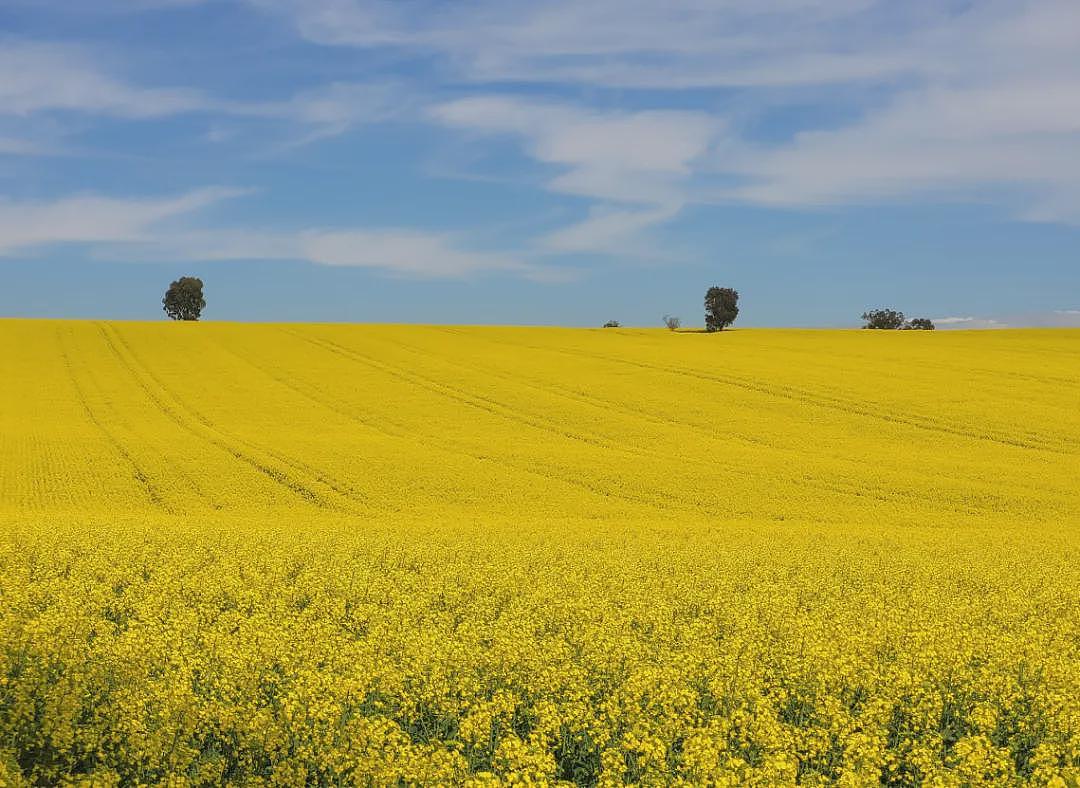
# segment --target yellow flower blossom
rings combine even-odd
[[[1080,777],[1080,331],[918,332],[743,330],[714,335],[631,330],[0,321],[0,784],[5,785],[711,785],[1079,785]]]

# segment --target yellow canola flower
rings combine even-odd
[[[0,321],[0,785],[487,785],[1080,784],[1080,331],[918,332],[743,330],[714,335],[644,330]]]

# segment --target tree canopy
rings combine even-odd
[[[904,313],[896,310],[885,308],[866,311],[862,314],[861,319],[865,322],[864,329],[882,329],[889,330],[902,328],[905,323],[905,317]]]
[[[706,330],[710,332],[722,330],[727,326],[733,323],[738,316],[739,308],[737,304],[739,296],[738,292],[731,288],[714,286],[709,288],[705,297],[705,314]]]
[[[203,293],[203,281],[199,278],[185,276],[171,283],[162,300],[163,308],[167,315],[174,320],[197,321],[206,305]]]
[[[914,330],[935,330],[935,325],[929,318],[912,318],[904,327],[905,329]]]
[[[862,328],[869,329],[906,330],[936,330],[933,322],[927,318],[915,318],[907,320],[903,312],[885,308],[872,310],[863,313],[861,317],[865,324]]]

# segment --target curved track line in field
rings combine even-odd
[[[171,514],[175,513],[157,490],[144,470],[123,444],[99,419],[90,405],[86,392],[76,377],[66,345],[58,326],[57,331],[57,340],[66,374],[81,406],[89,420],[101,433],[113,448],[131,467],[133,476],[151,504]]]
[[[426,357],[436,359],[464,370],[481,370],[484,374],[500,378],[510,383],[518,383],[534,390],[590,406],[603,411],[615,410],[636,418],[643,418],[663,428],[683,428],[711,440],[718,439],[717,433],[706,429],[698,424],[670,419],[641,408],[632,407],[616,401],[593,395],[587,395],[546,382],[541,382],[518,376],[487,366],[470,367],[458,361],[452,361],[424,349],[396,340],[378,338],[377,341],[396,346]],[[784,477],[794,484],[852,497],[871,498],[884,502],[892,502],[898,498],[910,501],[926,501],[925,492],[904,490],[895,487],[871,489],[863,482],[856,483],[840,481],[836,476],[824,477],[804,474],[802,478]],[[683,456],[679,461],[706,467],[722,464],[726,469],[747,477],[755,477],[754,471],[747,469],[743,463],[721,463]],[[766,442],[739,435],[727,435],[754,447],[764,447],[772,451],[797,456],[797,450],[774,446]],[[962,504],[951,508],[971,514],[981,514],[983,510]],[[668,458],[658,452],[650,452],[658,457]]]
[[[908,426],[919,429],[997,443],[1003,445],[1072,456],[1076,453],[1050,443],[1043,437],[1032,434],[1026,439],[983,433],[918,414],[896,414],[877,411],[860,402],[842,399],[783,385],[770,386],[739,377],[713,374],[592,353],[580,350],[534,345],[482,337],[484,341],[514,347],[525,348],[619,364],[716,383],[816,407]],[[1069,439],[1062,437],[1061,442],[1080,445],[1080,439]],[[461,334],[456,330],[438,326],[437,330]]]
[[[561,391],[487,367],[479,367],[483,372],[515,384],[519,384],[547,394],[563,398],[602,410],[620,410],[634,417],[642,416],[662,427],[689,427],[692,431],[714,440],[717,435],[703,429],[699,426],[664,418],[643,410],[628,408],[614,401]],[[828,478],[804,474],[801,478],[784,477],[796,485],[854,498],[868,498],[890,504],[899,500],[925,502],[925,492],[896,489],[868,488],[864,482],[852,483],[833,477]],[[671,456],[654,450],[623,447],[604,435],[596,439],[597,445],[654,461],[669,461]],[[681,457],[680,462],[711,468],[722,468],[727,471],[748,478],[756,476],[754,471],[739,463],[703,460],[690,457]],[[466,371],[476,371],[477,367],[471,367],[399,341],[378,337],[374,341],[401,348],[418,355],[432,358]],[[950,507],[955,511],[976,515],[985,510],[956,502]],[[758,441],[740,439],[753,445],[768,445]],[[498,402],[503,409],[511,407]],[[497,401],[484,397],[489,403]],[[342,348],[339,343],[330,343]],[[560,430],[555,434],[565,434]]]
[[[393,430],[386,428],[387,419],[377,420],[361,416],[342,406],[336,398],[311,393],[311,391],[319,391],[318,387],[311,385],[305,387],[300,378],[288,377],[226,345],[215,339],[214,343],[223,350],[275,382],[307,400],[342,416],[349,420],[360,424],[382,435],[401,440],[413,440],[414,436],[403,428]]]
[[[348,420],[362,425],[381,435],[399,440],[420,442],[404,429],[395,430],[387,429],[384,423],[360,416],[344,407],[335,399],[312,393],[308,389],[318,391],[318,387],[312,386],[305,388],[300,379],[287,377],[226,345],[218,339],[210,339],[216,346],[277,384],[291,391],[304,399],[339,415]],[[367,505],[387,511],[396,511],[391,507],[375,503],[368,494],[359,492],[345,482],[339,482],[343,491],[362,497]],[[432,448],[441,448],[433,444],[426,444]],[[443,449],[452,454],[462,454],[459,452],[453,452]]]
[[[590,396],[533,381],[527,378],[513,375],[487,366],[469,366],[403,342],[379,337],[373,341],[403,349],[416,355],[427,357],[468,372],[482,371],[484,375],[501,379],[512,385],[516,385],[603,411],[619,411],[635,419],[643,419],[663,428],[683,427],[711,439],[717,439],[717,434],[703,429],[698,425],[668,419],[646,410],[627,406],[613,400]],[[627,447],[608,435],[581,432],[571,433],[556,427],[544,426],[557,422],[554,418],[536,414],[525,416],[506,403],[437,381],[432,381],[435,385],[460,392],[463,397],[473,396],[500,408],[503,413],[484,406],[483,410],[560,436],[583,441],[605,449],[653,460],[670,461],[670,454],[639,447]],[[722,460],[706,461],[691,457],[682,457],[680,461],[712,468],[720,468],[749,477],[755,475],[742,464]],[[731,436],[742,442],[757,447],[768,444],[742,436]],[[326,341],[345,351],[361,356],[360,352],[331,341]],[[406,374],[401,367],[387,364],[387,368]],[[368,356],[363,356],[367,363],[374,361]],[[432,379],[412,373],[426,380]],[[443,394],[432,387],[435,393]]]
[[[852,498],[870,499],[885,503],[895,503],[900,500],[913,501],[925,501],[925,493],[895,489],[868,489],[864,483],[849,483],[835,477],[827,478],[805,475],[800,478],[786,477],[792,483],[819,491]],[[322,340],[338,349],[325,348],[332,352],[385,373],[398,377],[413,385],[417,382],[398,367],[375,361],[368,356],[329,340]],[[653,462],[659,461],[670,462],[670,455],[646,449],[624,447],[613,443],[606,436],[589,442],[605,449],[616,451]],[[753,472],[738,464],[710,463],[694,459],[693,464],[703,467],[718,467],[745,477],[753,476]],[[710,514],[717,513],[702,504],[659,493],[663,500]],[[951,506],[954,511],[978,514],[983,510],[954,501]],[[546,428],[530,420],[519,418],[512,419],[542,430]],[[294,332],[286,332],[322,347],[322,342],[308,338]],[[561,430],[546,430],[562,437],[573,437]],[[505,409],[509,407],[489,398],[482,398]],[[505,415],[485,407],[481,409],[499,416]],[[438,394],[445,394],[437,389],[427,387]],[[445,384],[435,383],[440,387],[453,388]],[[672,425],[671,421],[662,421],[663,424]],[[454,362],[450,364],[469,369]],[[450,397],[459,402],[459,397]],[[423,377],[413,373],[414,377]]]
[[[374,340],[400,348],[418,355],[437,360],[448,365],[468,371],[480,371],[489,376],[499,378],[509,383],[529,388],[551,396],[559,397],[606,412],[617,411],[636,419],[643,419],[658,426],[668,428],[673,426],[689,430],[707,438],[716,439],[718,435],[696,423],[675,420],[649,410],[593,394],[587,394],[546,381],[542,382],[522,375],[513,374],[489,365],[471,365],[441,356],[429,350],[404,342],[379,337]],[[776,450],[781,450],[764,441],[743,435],[726,434],[723,436],[757,447],[763,446]],[[742,467],[732,463],[732,469]]]
[[[328,350],[356,362],[364,364],[448,399],[470,406],[505,420],[525,425],[534,429],[560,437],[585,443],[605,450],[653,460],[670,460],[669,456],[652,450],[625,446],[607,436],[580,430],[568,430],[559,426],[554,418],[533,414],[528,416],[499,400],[416,373],[408,371],[398,366],[377,360],[354,349],[333,341],[321,339],[307,339],[323,346]],[[718,462],[712,467],[729,467]],[[468,369],[463,365],[447,362],[453,365]],[[736,470],[735,465],[730,465],[731,470]]]
[[[141,387],[146,395],[159,410],[182,429],[248,465],[274,482],[309,503],[320,508],[342,511],[342,507],[315,490],[310,485],[250,454],[233,443],[239,439],[228,435],[201,416],[188,408],[139,362],[119,333],[110,327],[118,342],[122,343],[131,359],[126,358],[103,324],[98,323],[98,327],[109,349],[126,370]],[[162,391],[158,394],[136,369],[140,369]],[[182,414],[182,410],[187,412],[202,429],[197,428]],[[165,397],[172,399],[174,404],[170,405]]]
[[[486,412],[500,418],[521,424],[565,438],[608,449],[630,453],[634,453],[624,447],[612,445],[607,439],[579,431],[570,431],[549,426],[539,419],[523,415],[502,403],[489,397],[457,387],[373,358],[354,349],[321,337],[305,339],[333,353],[363,364],[443,397]]]
[[[115,336],[142,371],[173,401],[205,429],[223,438],[229,446],[228,451],[233,454],[234,444],[239,444],[259,454],[265,455],[298,473],[307,476],[307,480],[297,480],[275,468],[269,468],[272,472],[281,473],[285,478],[302,485],[322,485],[349,502],[370,508],[374,506],[366,494],[322,469],[295,457],[242,438],[220,427],[193,407],[186,403],[146,366],[124,337],[113,328]],[[328,507],[339,510],[344,508],[329,500]],[[262,468],[257,468],[262,472],[267,472]],[[311,489],[312,494],[320,494]]]
[[[919,362],[920,369],[937,369],[966,376],[982,375],[990,382],[1003,378],[1011,378],[1044,384],[1053,383],[1080,387],[1080,375],[1069,377],[1049,374],[1043,375],[1019,371],[1008,368],[972,367],[965,364],[957,364],[948,359],[920,357]],[[844,349],[844,371],[849,371],[862,363],[879,364],[883,361],[897,363],[905,360],[888,353],[884,356],[871,352],[871,347],[863,345],[850,345]],[[820,364],[821,356],[818,350],[803,345],[781,344],[772,343],[769,347],[770,352],[775,349],[798,356],[806,364]],[[1015,348],[1003,350],[1002,359],[1015,357],[1029,361],[1035,354],[1076,356],[1080,354],[1057,350],[1044,349],[1019,352]]]
[[[713,514],[699,505],[665,494],[655,494],[650,497],[615,492],[607,488],[592,484],[577,477],[559,472],[545,464],[539,464],[541,470],[529,464],[509,462],[505,459],[473,453],[457,447],[448,448],[449,444],[436,443],[427,438],[416,437],[410,432],[409,439],[481,461],[494,462],[512,469],[571,485],[603,497],[620,499],[628,502],[647,505],[662,510],[691,509]],[[313,338],[281,327],[283,332],[333,354],[364,365],[383,373],[403,380],[407,383],[427,389],[437,394],[499,416],[503,415],[493,409],[469,401],[465,396],[456,396],[439,390],[394,367],[377,362],[327,340]],[[517,422],[537,426],[521,419],[511,419]],[[316,400],[325,406],[335,409],[324,401]],[[562,437],[573,438],[574,436],[559,432]],[[589,442],[604,448],[603,443]]]

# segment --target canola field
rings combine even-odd
[[[437,784],[852,785],[1080,785],[1080,331],[915,332],[739,330],[717,334],[621,329],[144,323],[0,320],[0,785],[433,785]]]

